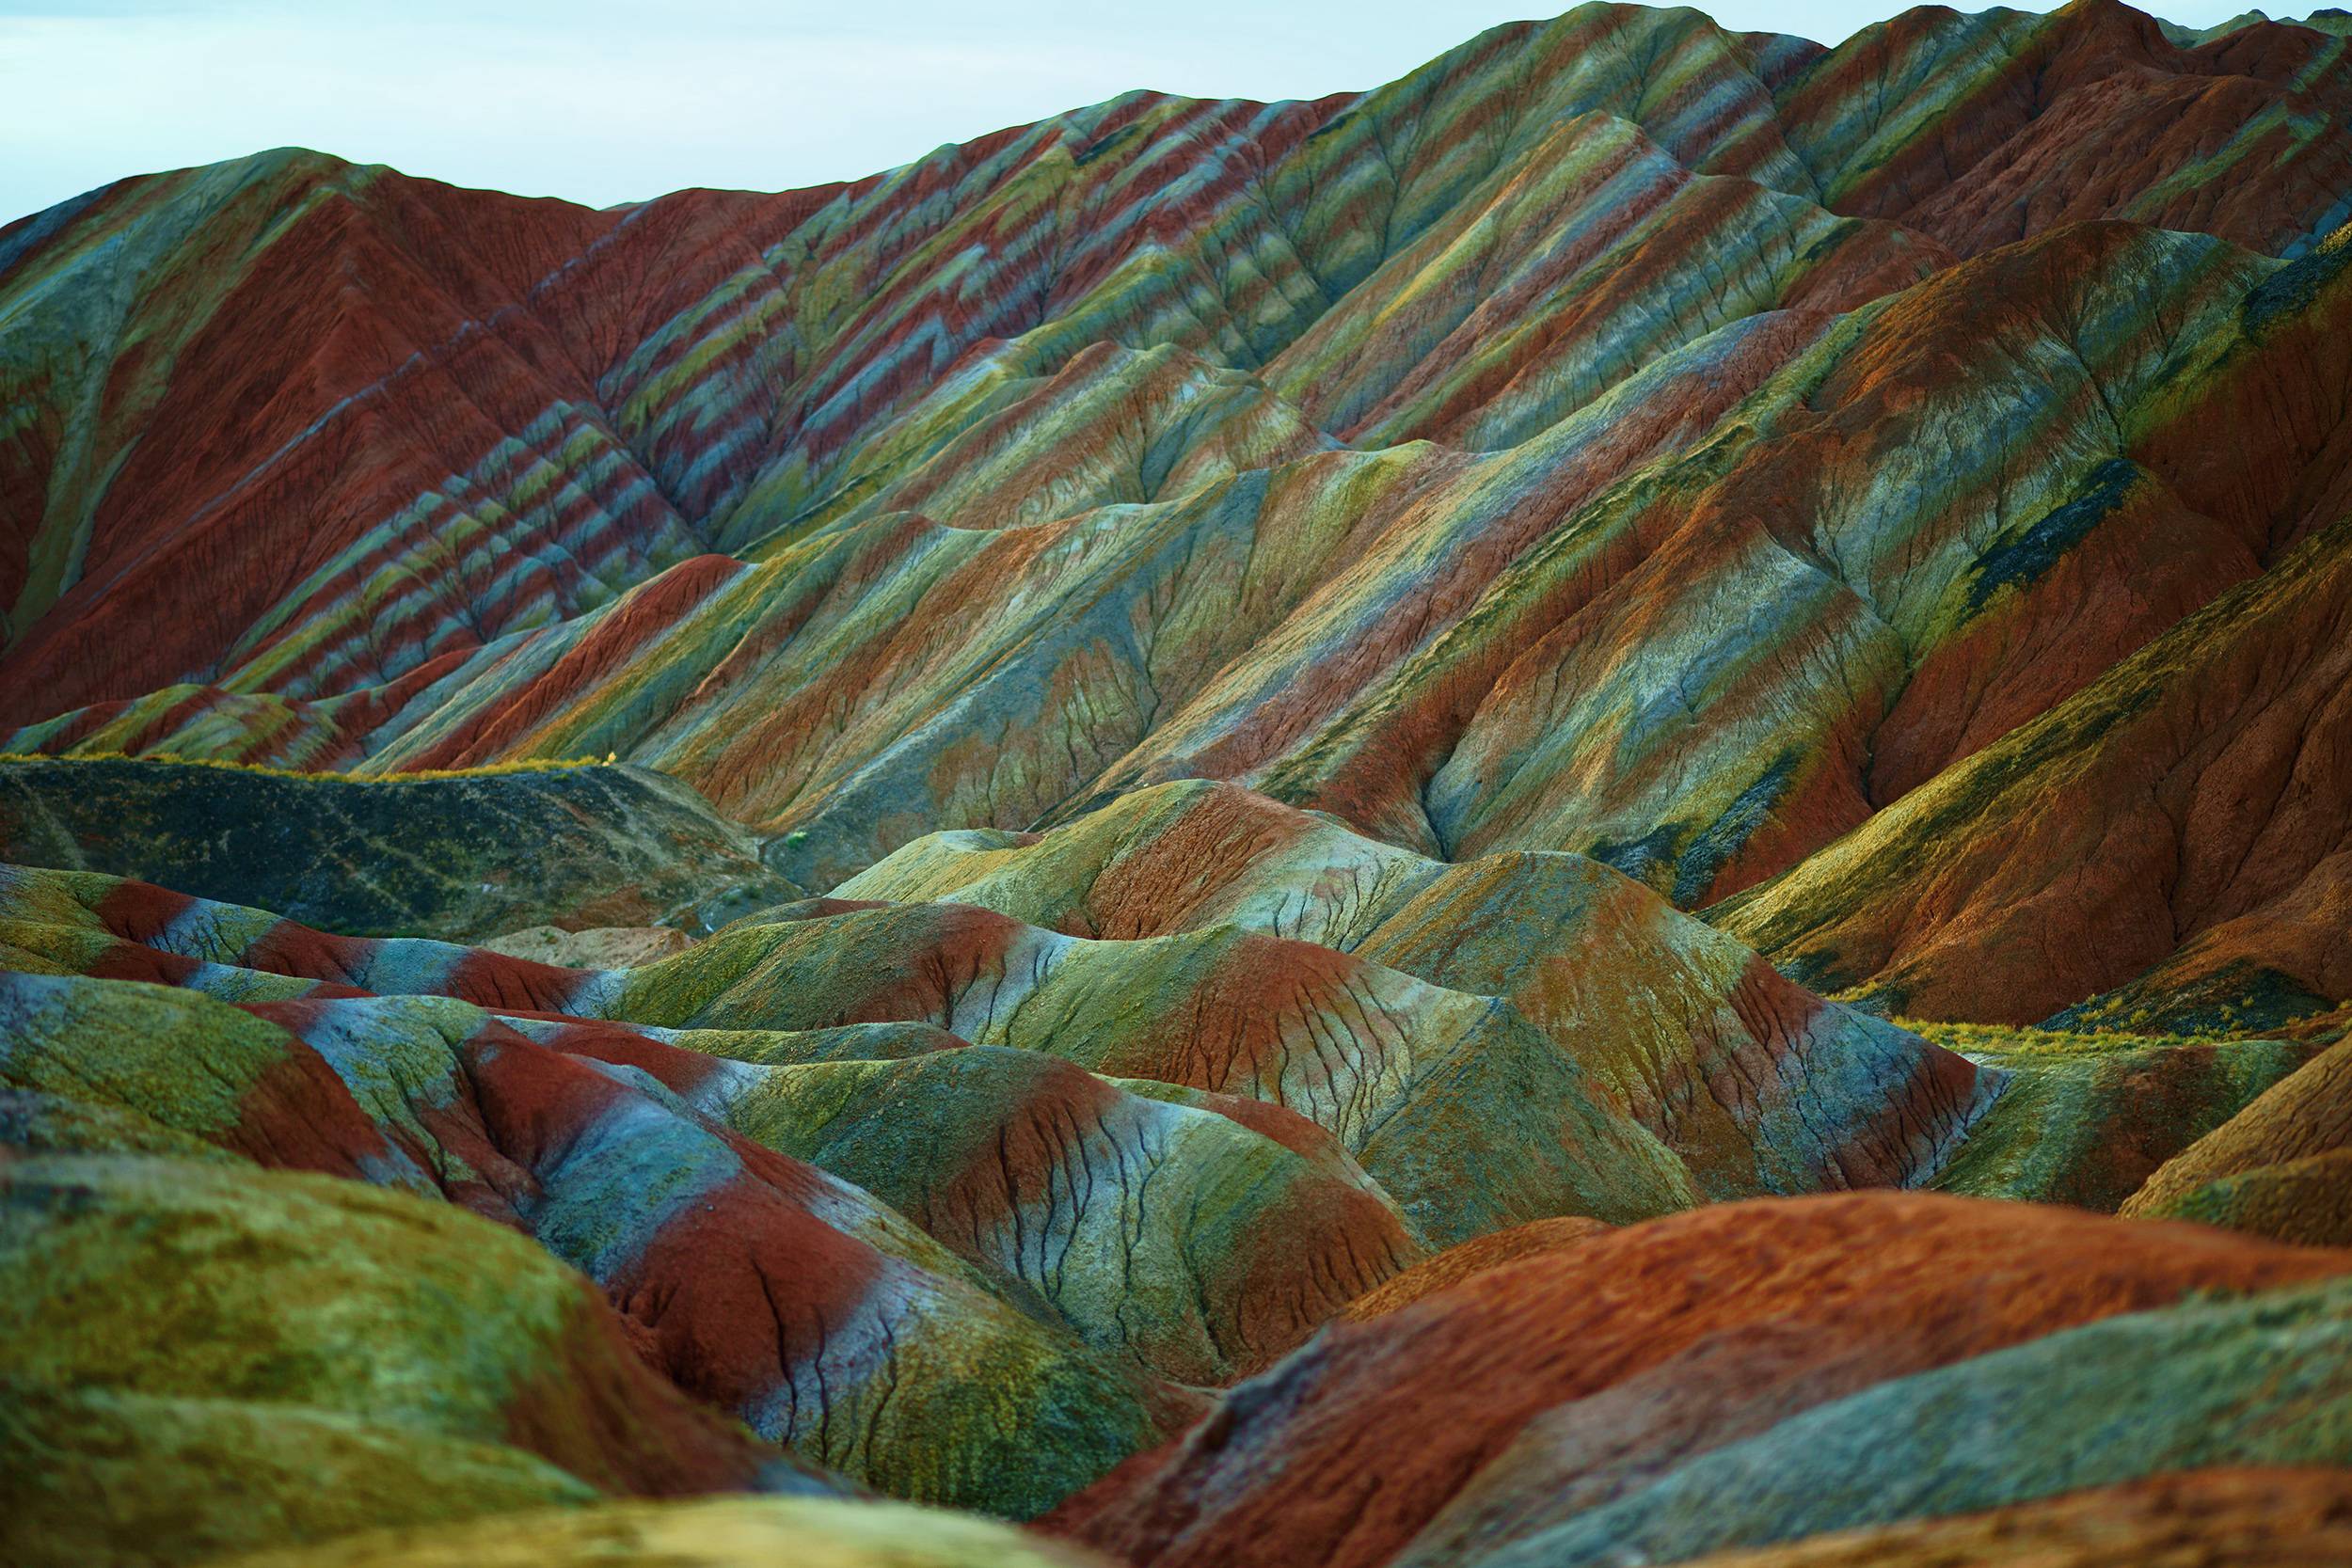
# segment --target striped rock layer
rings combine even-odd
[[[2206,1464],[2339,1464],[2350,1253],[2292,1248],[2183,1227],[2141,1226],[2078,1212],[1918,1195],[1865,1194],[1717,1207],[1503,1260],[1396,1310],[1334,1326],[1280,1367],[1229,1392],[1211,1419],[1064,1506],[1055,1526],[1136,1563],[1450,1563],[1678,1560],[1715,1549],[1991,1508]]]
[[[1832,47],[1613,3],[1488,31],[1387,87],[1277,104],[1132,93],[846,183],[776,195],[693,190],[603,212],[449,187],[300,150],[122,181],[0,230],[0,1559],[27,1563],[673,1561],[1469,1564],[2338,1560],[2352,1472],[2352,29],[2339,11],[2195,29],[2084,0],[2047,14],[1912,9]]]
[[[1447,860],[1517,849],[1585,852],[1695,909],[1794,876],[1737,927],[1776,963],[1946,1016],[2025,1022],[2090,1000],[2307,1016],[2347,988],[2325,913],[2342,901],[2345,768],[2266,825],[2198,807],[2296,766],[2276,733],[2336,734],[2323,658],[2278,719],[2263,648],[2323,646],[2339,622],[2347,446],[2352,46],[2328,17],[2185,31],[2104,0],[2049,13],[1908,11],[1836,47],[1721,29],[1698,14],[1600,4],[1486,33],[1389,87],[1308,103],[1203,102],[1140,93],[954,147],[882,176],[775,197],[693,191],[605,213],[447,188],[298,150],[121,182],[10,227],[1,238],[0,722],[20,750],[173,753],[384,773],[523,759],[615,756],[676,776],[765,836],[776,873],[818,891],[935,829],[1029,827],[1166,779],[1230,778]],[[1996,746],[2100,691],[2121,678],[2188,754],[2101,746],[2113,779],[2043,830],[2085,841],[2149,786],[2183,841],[2172,868],[2114,833],[2093,854],[2106,885],[2170,891],[2089,941],[2079,899],[2020,880],[1990,768],[2037,800],[2054,786]],[[1900,806],[1949,863],[1904,932],[1875,929],[1825,847]],[[2157,641],[2234,604],[2267,630],[2156,657]],[[2071,955],[2027,977],[1999,968],[2021,943]],[[2158,689],[2204,693],[2185,721]]]

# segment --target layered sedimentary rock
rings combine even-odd
[[[2351,863],[2341,850],[2352,822],[2352,720],[2345,675],[2352,628],[2352,527],[2335,522],[2062,704],[1905,797],[1837,845],[1730,904],[1722,924],[1820,984],[1870,986],[1914,1012],[2025,1022],[2071,1004],[2121,1007],[2144,991],[2176,1000],[2133,1010],[2161,1022],[2203,1022],[2226,1005],[2251,1028],[2328,1009],[2348,980],[2330,900]],[[2204,978],[2227,969],[2221,997],[2211,997]]]
[[[1027,1315],[913,1224],[859,1190],[702,1117],[628,1055],[660,1055],[651,1040],[616,1061],[540,1047],[474,1008],[448,1001],[356,996],[241,1007],[184,992],[31,976],[8,979],[7,1082],[18,1089],[96,1101],[282,1167],[320,1171],[453,1204],[524,1233],[591,1280],[629,1321],[646,1357],[703,1401],[815,1462],[904,1496],[1019,1513],[1037,1512],[1167,1429],[1185,1401],[1122,1354],[1089,1349],[1060,1324]]]
[[[2256,1303],[2198,1304],[2107,1320],[1855,1395],[1788,1418],[1772,1431],[1700,1456],[1643,1490],[1474,1560],[1499,1564],[1619,1561],[1629,1549],[1669,1560],[1715,1547],[1764,1543],[2018,1504],[2075,1488],[2118,1485],[2155,1474],[2230,1462],[2291,1466],[2338,1460],[2336,1430],[2344,1417],[2347,1290],[2340,1283],[2276,1293]],[[2017,1464],[2037,1442],[2048,1445],[2056,1474]],[[1859,1477],[1867,1484],[1842,1490],[1823,1484],[1831,1477]]]
[[[1572,854],[1502,854],[1446,864],[1346,832],[1328,820],[1232,787],[1183,783],[1143,791],[1025,845],[947,833],[912,845],[837,889],[843,895],[944,898],[1001,911],[1060,930],[1113,933],[1136,942],[1236,927],[1292,933],[1465,993],[1503,998],[1563,1053],[1583,1062],[1631,1113],[1687,1164],[1701,1193],[1713,1197],[1916,1181],[1935,1170],[1999,1082],[1897,1027],[1807,995],[1741,948],[1611,868]],[[1492,1102],[1468,1108],[1462,1121],[1492,1120],[1505,1109]]]
[[[2122,1207],[2126,1214],[2190,1219],[2283,1239],[2334,1245],[2352,1245],[2352,1043],[2338,1043],[2262,1095],[2234,1117],[2158,1167]]]
[[[770,198],[694,193],[609,214],[442,189],[296,153],[119,185],[8,231],[15,546],[7,709],[26,747],[160,751],[390,770],[514,758],[618,754],[678,775],[767,833],[777,871],[819,889],[930,828],[1025,826],[1172,775],[1234,777],[1427,853],[1578,849],[1697,907],[1786,872],[1725,916],[1776,963],[1941,1015],[2025,1022],[2097,1000],[2175,1025],[2256,1008],[2273,1027],[2337,1002],[2343,811],[2325,655],[2299,674],[2251,669],[2267,646],[2334,644],[2344,466],[2347,62],[2337,33],[2255,22],[2192,38],[2106,3],[2044,17],[1912,12],[1826,52],[1675,14],[1590,6],[1542,27],[1502,28],[1372,94],[1272,107],[1132,96],[850,185]],[[2069,839],[1994,865],[2010,816],[2050,797],[2069,742],[2013,752],[2067,702],[2106,780],[2036,831]],[[2227,692],[2172,757],[2104,739],[2126,709],[2170,734],[2181,704]],[[2298,765],[2320,787],[2273,824],[2213,806]],[[2090,835],[2100,896],[2129,901],[2090,939],[2088,883],[2034,884],[2031,866],[2074,865]],[[1841,866],[1867,852],[1888,889],[1932,884],[1907,929]],[[196,463],[149,469],[221,400],[244,410]],[[193,614],[154,613],[199,576],[233,584]],[[2152,771],[2178,851],[2129,803]],[[2194,650],[2180,619],[2234,583]],[[303,284],[331,259],[355,283],[330,301]],[[2037,944],[2065,953],[2028,977],[1999,967]],[[574,925],[641,924],[650,911],[563,911]],[[1867,821],[1876,835],[1817,864],[1813,853]]]
[[[1939,1568],[1987,1568],[2024,1558],[2049,1568],[2123,1568],[2173,1560],[2322,1568],[2352,1550],[2343,1510],[2346,1493],[2342,1472],[2327,1469],[2217,1469],[2179,1473],[1983,1513],[1821,1536],[1775,1547],[1734,1550],[1690,1560],[1713,1568],[1883,1568],[1896,1564],[1935,1564]]]
[[[0,758],[0,861],[21,865],[137,876],[203,898],[266,908],[297,921],[352,936],[419,936],[473,942],[545,923],[566,929],[643,925],[702,932],[800,891],[758,865],[755,840],[672,781],[641,768],[576,767],[361,783],[331,777],[110,759],[58,761]]]
[[[771,198],[694,193],[612,214],[453,192],[294,154],[120,186],[13,230],[6,289],[79,300],[100,258],[136,285],[24,337],[23,578],[12,600],[9,714],[40,748],[113,746],[385,768],[614,752],[686,777],[725,811],[799,841],[779,868],[822,885],[929,827],[1027,824],[1056,807],[1179,772],[1245,778],[1422,847],[1591,849],[1694,904],[1772,874],[2050,704],[2314,525],[2341,477],[2342,364],[2309,346],[2340,329],[2347,69],[2338,37],[2258,24],[2184,48],[2136,12],[2093,3],[2044,17],[1912,12],[1830,51],[1629,8],[1586,7],[1543,27],[1502,28],[1372,94],[1275,107],[1132,96],[851,185]],[[241,590],[154,638],[105,640],[104,626],[217,560]],[[145,480],[177,423],[245,386],[272,388],[206,464]],[[358,281],[332,305],[298,286],[331,257]],[[453,258],[441,238],[458,224],[506,238]],[[2239,433],[2225,453],[2191,438],[2227,414]],[[1736,603],[1752,608],[1693,641],[1686,624]],[[267,355],[243,352],[251,320],[282,322]],[[103,378],[132,340],[142,373]],[[2034,605],[2090,601],[2056,626]]]
[[[299,150],[121,182],[0,230],[0,1557],[30,1563],[262,1561],[1411,1563],[2334,1560],[2346,1486],[2352,839],[2352,31],[2340,12],[2190,28],[2081,0],[2049,14],[1914,9],[1831,47],[1626,5],[1493,29],[1384,87],[1271,105],[1135,92],[843,184],[778,195],[691,191],[607,211],[455,189]],[[1047,1533],[902,1508],[908,1500],[1044,1522]]]
[[[2352,1255],[2264,1245],[2211,1232],[1916,1195],[1859,1195],[1775,1204],[1721,1205],[1499,1265],[1392,1313],[1335,1326],[1277,1370],[1230,1392],[1209,1421],[1067,1506],[1058,1522],[1078,1538],[1139,1563],[1595,1561],[1629,1541],[1663,1562],[1718,1546],[1987,1507],[2197,1463],[2196,1452],[2245,1447],[2199,1423],[2233,1411],[2276,1424],[2264,1463],[2328,1462],[2347,1387],[2340,1375],[2345,1287],[2299,1285],[2352,1268]],[[2148,1371],[2195,1346],[2194,1376],[2178,1383]],[[2068,1468],[2020,1460],[2038,1432]],[[2036,1377],[2079,1382],[2062,1401],[2028,1391]],[[1911,1402],[1931,1397],[1955,1419],[1920,1420]],[[1968,1444],[1957,1464],[1915,1450]],[[1407,1423],[1418,1440],[1399,1446],[1385,1435]],[[1867,1486],[1828,1482],[1828,1474],[1868,1476]]]
[[[298,1553],[269,1552],[234,1560],[243,1568],[535,1568],[544,1563],[594,1562],[611,1568],[753,1568],[784,1560],[807,1568],[1100,1568],[1099,1560],[995,1524],[939,1512],[898,1507],[732,1499],[674,1506],[617,1504],[560,1515],[532,1514],[437,1531],[365,1534]]]
[[[2114,1213],[2175,1156],[2229,1121],[2312,1058],[2315,1048],[2293,1041],[2261,1038],[2209,1040],[2133,1037],[2109,1033],[2071,1035],[1994,1033],[1970,1052],[1972,1058],[2009,1074],[2001,1097],[1931,1183],[1935,1189],[1976,1196],[2059,1203]]]
[[[1576,857],[1511,857],[1451,868],[1395,852],[1244,792],[1186,785],[1038,841],[1054,886],[1081,900],[1104,885],[1072,860],[1118,847],[1120,876],[1145,888],[1172,865],[1201,880],[1222,863],[1231,879],[1213,898],[1258,900],[1256,917],[1169,921],[1193,927],[1116,941],[1066,936],[977,906],[1021,902],[1017,889],[961,887],[961,841],[920,844],[795,918],[738,926],[685,952],[633,971],[575,971],[432,941],[338,938],[248,910],[90,874],[8,871],[5,937],[24,966],[199,987],[244,1002],[333,994],[337,989],[445,996],[485,1006],[681,1029],[789,1031],[890,1022],[932,1023],[957,1039],[1064,1056],[1089,1070],[1285,1105],[1323,1127],[1396,1197],[1422,1238],[1445,1245],[1496,1226],[1569,1212],[1623,1222],[1715,1196],[1915,1182],[1934,1173],[2003,1081],[1903,1030],[1819,1001],[1628,879]],[[1330,855],[1387,862],[1384,892],[1330,886],[1363,933],[1351,942],[1302,903],[1289,918],[1355,952],[1250,928],[1280,920],[1285,889],[1325,875]],[[862,894],[950,891],[953,902],[873,900]],[[1366,958],[1371,952],[1453,983],[1442,987]],[[982,850],[981,862],[1018,861],[1032,850]]]
[[[1344,1315],[1353,1321],[1375,1317],[1409,1306],[1427,1295],[1451,1288],[1471,1275],[1527,1256],[1565,1249],[1607,1233],[1612,1227],[1605,1223],[1586,1216],[1562,1216],[1491,1232],[1441,1252],[1352,1300]]]
[[[0,1162],[0,1203],[8,1218],[0,1250],[9,1355],[0,1417],[10,1502],[0,1528],[11,1561],[195,1560],[245,1547],[310,1541],[373,1526],[434,1523],[619,1496],[827,1485],[684,1395],[639,1359],[628,1330],[592,1289],[537,1247],[451,1208],[347,1181],[259,1171],[245,1164],[110,1152],[43,1152]],[[12,1133],[26,1096],[8,1096]]]

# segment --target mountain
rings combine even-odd
[[[606,212],[449,187],[296,149],[119,182],[0,230],[0,1553],[9,1563],[885,1562],[1502,1564],[2334,1560],[2352,1479],[2352,23],[2337,10],[2193,28],[2086,0],[2047,14],[1912,9],[1834,47],[1616,4],[1495,29],[1373,91],[1272,104],[1132,93],[849,183],[777,195],[694,190]]]

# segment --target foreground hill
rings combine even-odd
[[[2296,1102],[2330,1103],[2340,1054],[2247,1041],[2228,1072],[2202,1044],[2078,1042],[2107,1073],[2028,1050],[1970,1058],[1811,994],[1625,875],[1570,854],[1438,863],[1227,784],[1153,788],[1045,834],[948,832],[914,842],[828,897],[779,905],[637,969],[570,969],[425,938],[357,938],[99,873],[0,867],[0,1132],[8,1146],[20,1415],[0,1434],[43,1478],[31,1522],[47,1560],[87,1533],[73,1500],[134,1464],[144,1507],[192,1520],[146,1560],[564,1502],[751,1484],[834,1485],[1057,1522],[1123,1558],[1228,1561],[1245,1540],[1281,1561],[1327,1555],[1349,1513],[1306,1506],[1370,1484],[1403,1508],[1406,1483],[1343,1454],[1327,1483],[1305,1436],[1233,1426],[1295,1405],[1276,1390],[1323,1366],[1418,1368],[1478,1415],[1453,1438],[1486,1454],[1562,1400],[1516,1319],[1468,1326],[1464,1295],[1557,1258],[1582,1270],[1516,1298],[1581,1350],[1564,1365],[1593,1375],[1597,1334],[1666,1356],[1685,1333],[1711,1388],[1728,1358],[1832,1358],[1740,1419],[1710,1406],[1682,1421],[1679,1453],[1733,1442],[1814,1403],[2082,1321],[2339,1273],[2352,1258],[2031,1207],[1877,1193],[1904,1185],[2158,1206],[2211,1170],[2301,1153],[2225,1154]],[[322,1449],[310,1427],[381,1413],[280,1379],[285,1348],[241,1370],[151,1298],[201,1303],[202,1338],[282,1343],[292,1325],[222,1315],[240,1291],[310,1292],[298,1277],[353,1248],[373,1274],[317,1289],[373,1303],[428,1363],[466,1362],[385,1248],[426,1224],[458,1250],[536,1242],[637,1370],[742,1423],[705,1459],[652,1433],[687,1418],[648,1393],[615,1394],[564,1443],[665,1442],[666,1470],[550,1451],[509,1417],[503,1450],[405,1453],[430,1504],[388,1507],[343,1478],[381,1434]],[[1237,1510],[1232,1482],[1160,1474],[1191,1451],[1264,1478],[1269,1522],[1173,1523],[1166,1511],[1196,1485]],[[1428,1319],[1480,1371],[1343,1348]],[[2326,1443],[2291,1436],[2199,1461],[2295,1464],[2328,1458]],[[369,1218],[268,1219],[281,1202],[310,1212],[358,1183]],[[1424,1509],[1350,1549],[1384,1562],[1432,1517]],[[1857,1360],[1860,1301],[1888,1315],[1884,1354]],[[1787,1290],[1840,1322],[1824,1336],[1776,1316]],[[1991,1481],[1949,1497],[1976,1508],[2045,1495]],[[227,1479],[216,1453],[245,1444],[283,1457]],[[1860,1189],[1841,1206],[1705,1203]],[[2289,1433],[2342,1419],[2326,1402],[2275,1413]],[[351,1353],[326,1341],[293,1363],[346,1374]],[[1806,1265],[1773,1263],[1764,1237],[1792,1226]],[[73,1304],[95,1292],[138,1326],[108,1329]],[[2163,1468],[2128,1449],[2101,1478],[2130,1481]],[[1915,1298],[1914,1249],[1956,1300]],[[1935,1323],[1969,1325],[1949,1350],[1915,1340]],[[1408,1380],[1396,1418],[1438,1418]],[[1494,1458],[1479,1484],[1535,1487]],[[2311,1354],[2336,1355],[2326,1297]],[[134,1461],[104,1422],[141,1424]],[[1391,1423],[1359,1411],[1339,1429],[1369,1435]],[[1671,1335],[1648,1317],[1703,1310]],[[2190,1338],[2239,1330],[2194,1318]]]
[[[1913,9],[1832,48],[1627,5],[1498,28],[1372,91],[1273,105],[1133,93],[850,183],[780,195],[692,191],[607,212],[452,188],[299,150],[124,181],[0,230],[0,1558],[11,1562],[1446,1564],[2337,1561],[2352,1476],[2352,18],[2185,27],[2082,0],[2049,14]]]

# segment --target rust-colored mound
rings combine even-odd
[[[1366,1322],[1338,1323],[1279,1368],[1232,1391],[1209,1420],[1157,1453],[1131,1461],[1054,1515],[1057,1527],[1107,1553],[1150,1565],[1382,1564],[1410,1542],[1537,1418],[1692,1356],[1685,1373],[1667,1369],[1642,1399],[1620,1402],[1588,1449],[1596,1466],[1631,1455],[1654,1465],[1745,1436],[1807,1403],[2112,1315],[2175,1304],[2190,1291],[2247,1291],[2352,1271],[2352,1254],[2285,1248],[2197,1228],[2145,1227],[2064,1211],[1904,1194],[1867,1194],[1708,1207],[1488,1270],[1405,1309]],[[1768,1365],[1746,1368],[1739,1336],[1769,1328],[1756,1343]],[[1578,1477],[1546,1475],[1546,1496]]]
[[[1609,1233],[1613,1228],[1604,1221],[1581,1216],[1565,1216],[1530,1223],[1481,1236],[1449,1248],[1352,1300],[1341,1316],[1351,1321],[1365,1321],[1402,1309],[1429,1295],[1449,1289],[1477,1274],[1529,1256],[1565,1250]]]

